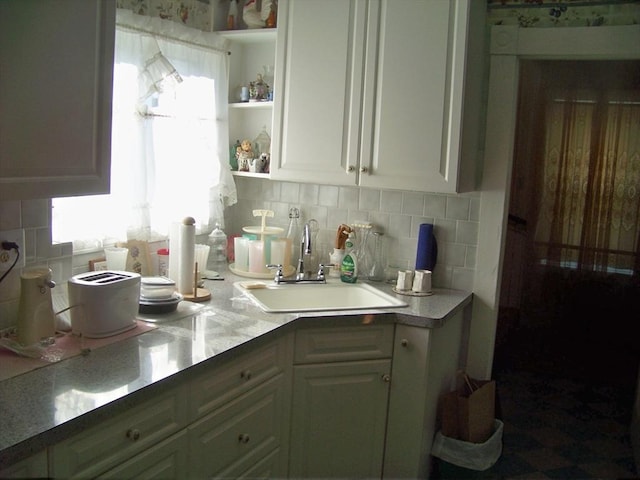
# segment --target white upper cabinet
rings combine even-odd
[[[478,153],[479,111],[482,77],[482,48],[484,33],[484,2],[465,0],[324,0],[292,0],[280,6],[277,52],[277,74],[275,123],[279,133],[272,158],[271,179],[435,192],[454,192],[474,189],[474,167]],[[477,70],[471,74],[467,60],[477,60]]]
[[[68,0],[62,3],[48,0],[2,0],[0,4],[0,131],[0,200],[106,193],[110,188],[111,112],[115,19],[115,2],[108,0]]]

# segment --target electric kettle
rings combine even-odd
[[[17,338],[19,343],[26,346],[40,341],[44,338],[55,337],[55,317],[52,304],[51,288],[55,287],[55,283],[51,280],[52,272],[50,268],[33,268],[24,270],[21,276],[21,289],[19,303],[17,329]]]

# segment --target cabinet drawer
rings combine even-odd
[[[120,480],[127,479],[146,479],[161,478],[165,479],[174,478],[184,478],[188,477],[187,447],[187,430],[183,429],[176,434],[112,469],[97,478],[104,479],[116,479]]]
[[[288,430],[288,404],[284,396],[286,389],[283,375],[279,375],[201,419],[189,427],[189,454],[199,461],[191,463],[193,478],[233,478],[246,471],[276,450],[280,450]],[[285,475],[285,469],[271,464],[269,468],[277,476]]]
[[[190,398],[190,416],[194,419],[211,412],[263,382],[283,372],[291,362],[291,336],[288,335],[249,352],[219,364],[192,380]]]
[[[364,325],[349,327],[328,327],[301,329],[296,332],[294,356],[294,363],[298,364],[313,363],[321,363],[384,358],[391,358],[393,347],[394,324],[377,325]]]
[[[47,466],[47,456],[46,449],[40,452],[0,470],[0,478],[5,479],[16,479],[39,478],[46,478],[48,473]]]
[[[123,413],[110,420],[104,421],[52,447],[50,451],[51,473],[54,478],[91,477],[98,475],[130,458],[186,426],[186,399],[187,395],[185,386],[174,389]]]

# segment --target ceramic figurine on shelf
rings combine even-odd
[[[277,5],[275,0],[262,0],[261,9],[259,12],[257,8],[257,0],[248,0],[243,9],[243,19],[248,28],[263,28],[265,27],[272,28],[276,26],[276,13]]]
[[[233,30],[237,28],[237,20],[238,16],[237,11],[237,0],[230,0],[230,4],[227,19],[227,30]]]
[[[263,101],[267,100],[268,94],[269,86],[264,82],[262,74],[257,74],[257,78],[256,81],[249,82],[249,101]]]
[[[275,28],[277,21],[277,13],[276,15],[277,8],[277,4],[276,0],[263,0],[262,17],[265,21],[265,26],[268,28]]]
[[[243,19],[246,24],[248,28],[252,29],[257,28],[263,28],[265,25],[265,21],[261,17],[261,13],[257,9],[257,4],[256,0],[248,0],[243,9]]]
[[[236,155],[238,162],[238,171],[242,171],[246,172],[250,171],[250,166],[252,162],[253,156],[253,152],[252,145],[250,140],[245,139],[241,143],[238,148],[237,146]]]

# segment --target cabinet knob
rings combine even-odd
[[[406,339],[402,339],[401,342],[401,346],[404,347],[408,347],[409,343],[410,342]]]
[[[240,375],[243,379],[247,380],[251,379],[252,375],[252,372],[249,370],[243,370]]]
[[[346,169],[347,173],[350,173],[354,171],[355,169],[356,168],[352,165],[348,165]]]
[[[131,440],[133,441],[137,441],[140,438],[141,434],[139,430],[135,429],[129,429],[126,433],[126,437]]]
[[[382,377],[383,382],[388,383],[390,383],[391,379],[389,374],[383,374]]]
[[[238,441],[241,443],[246,444],[250,441],[250,437],[249,434],[245,433],[241,433],[238,438]]]
[[[366,167],[361,167],[360,170],[361,173],[366,173],[368,172],[368,168]]]

